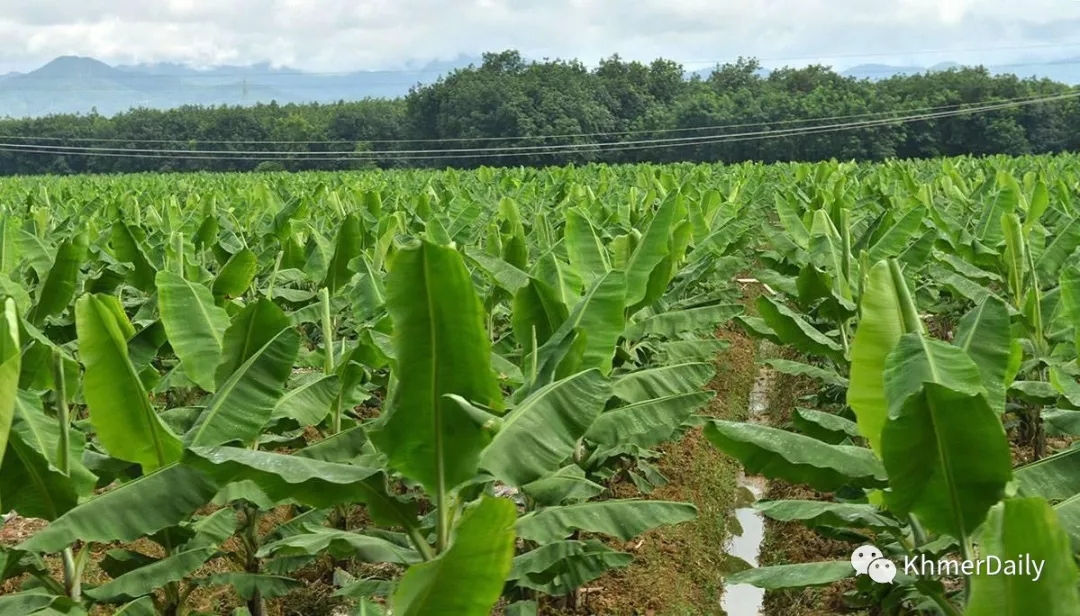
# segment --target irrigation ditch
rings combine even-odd
[[[767,483],[763,477],[748,475],[741,469],[737,479],[738,500],[733,515],[735,522],[732,526],[730,542],[724,549],[729,556],[740,560],[753,567],[760,566],[759,558],[765,539],[766,528],[764,516],[752,505],[767,494]],[[730,616],[756,616],[763,613],[765,591],[750,585],[725,585],[720,608]],[[748,398],[748,415],[745,421],[763,423],[768,423],[769,400],[774,380],[773,370],[764,365],[760,365]],[[769,343],[763,341],[759,344],[757,357],[763,356],[769,351],[766,347]]]

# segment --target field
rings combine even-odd
[[[1080,540],[1080,431],[1080,156],[860,163],[591,166],[576,168],[227,175],[179,174],[12,179],[0,187],[0,513],[16,512],[0,530],[0,614],[324,614],[720,614],[725,588],[761,588],[770,614],[1080,614],[1075,557]],[[904,570],[904,558],[1024,560],[1044,562],[1038,578]],[[736,508],[766,518],[757,568],[723,551],[738,530]],[[848,556],[869,543],[897,568],[892,584],[857,574]],[[740,473],[767,479],[763,500],[748,502]]]

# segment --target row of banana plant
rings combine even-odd
[[[773,370],[818,381],[823,388],[791,412],[791,425],[778,427],[711,421],[705,433],[716,446],[740,460],[749,471],[826,493],[827,499],[762,501],[755,505],[769,519],[803,524],[830,538],[878,546],[892,561],[1029,557],[1046,563],[1040,579],[981,573],[954,580],[901,568],[893,584],[876,584],[863,575],[846,598],[852,608],[875,608],[886,614],[1080,613],[1076,559],[1080,543],[1078,447],[1046,457],[1047,437],[1080,437],[1077,355],[1079,341],[1080,207],[1075,157],[1030,160],[938,161],[934,170],[893,163],[868,180],[841,166],[798,167],[793,174],[803,181],[774,195],[774,211],[762,228],[759,277],[772,291],[757,300],[758,317],[737,317],[747,333],[793,349],[804,361],[769,360]],[[831,584],[857,575],[846,560],[752,568],[729,577],[728,583],[747,583],[773,590]],[[1008,429],[1033,450],[1034,462],[1017,466],[1010,448]]]
[[[183,613],[204,586],[231,586],[252,613],[296,586],[295,571],[324,553],[342,562],[390,563],[407,572],[402,577],[355,579],[341,573],[341,592],[369,613],[380,596],[398,613],[486,613],[497,600],[507,612],[526,613],[632,559],[593,537],[631,538],[652,527],[693,517],[688,504],[607,500],[610,481],[630,480],[645,494],[662,481],[652,448],[703,422],[712,441],[754,470],[836,494],[835,501],[759,503],[766,516],[809,524],[829,536],[876,542],[891,554],[1034,553],[1059,566],[1032,588],[1001,588],[1000,580],[972,580],[959,590],[936,579],[904,579],[887,589],[861,581],[852,603],[944,611],[1073,605],[1074,572],[1058,526],[1075,542],[1077,486],[1071,449],[1013,471],[1004,430],[1016,424],[1040,457],[1047,438],[1076,434],[1076,250],[1075,160],[1061,157],[860,165],[632,167],[365,175],[365,187],[346,176],[187,176],[31,181],[9,188],[0,223],[0,295],[6,296],[0,351],[0,433],[4,438],[0,508],[51,521],[45,531],[0,555],[0,577],[25,579],[22,592],[0,598],[16,613],[77,613],[100,603],[125,613]],[[792,415],[795,432],[699,419],[712,356],[721,349],[710,330],[733,315],[749,332],[805,353],[807,362],[771,361],[772,368],[821,380],[822,394]],[[847,562],[749,570],[732,578],[772,588],[832,582],[854,574]],[[726,280],[753,267],[774,293],[757,300],[757,317],[741,316]],[[94,586],[82,583],[91,553],[113,547],[98,564],[110,581]],[[294,516],[267,534],[256,533],[261,518],[286,504]],[[979,452],[972,460],[928,461],[912,452]],[[1017,546],[1007,541],[1025,523],[1046,531]],[[348,510],[360,503],[370,524],[349,526]],[[129,545],[141,537],[157,544],[152,555]]]
[[[741,267],[763,184],[753,175],[716,179],[707,168],[640,168],[612,169],[346,176],[111,178],[10,187],[0,211],[0,509],[49,524],[20,544],[0,549],[0,582],[17,583],[17,591],[0,596],[0,614],[84,614],[101,607],[122,615],[197,613],[203,589],[231,588],[241,613],[266,614],[267,603],[299,587],[298,571],[324,556],[338,564],[338,593],[364,613],[486,615],[498,604],[507,614],[535,614],[541,605],[633,560],[614,546],[659,526],[690,521],[697,513],[693,504],[613,497],[612,482],[632,482],[644,496],[666,480],[656,467],[657,447],[704,421],[697,413],[709,402],[717,326],[743,312],[730,281]]]

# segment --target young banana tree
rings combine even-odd
[[[784,521],[795,521],[823,530],[842,528],[879,548],[893,562],[927,559],[936,561],[954,553],[964,560],[994,556],[1005,560],[1026,553],[1044,561],[1053,580],[1071,580],[1063,584],[980,575],[966,577],[959,588],[921,570],[914,575],[900,567],[893,585],[860,584],[860,589],[893,613],[932,606],[945,614],[988,613],[1034,605],[1068,614],[1079,604],[1076,589],[1077,570],[1063,524],[1046,500],[1015,494],[1011,455],[1002,421],[1005,385],[1010,378],[1009,314],[1003,302],[989,297],[962,320],[952,344],[929,337],[897,260],[876,263],[868,275],[852,349],[852,367],[848,401],[858,421],[846,431],[867,440],[868,449],[845,439],[838,444],[768,426],[712,421],[705,433],[717,447],[741,461],[748,471],[836,494],[836,501],[764,501],[754,505],[767,516]],[[728,583],[747,583],[770,589],[828,584],[857,574],[851,563],[845,561],[753,568],[728,577]]]

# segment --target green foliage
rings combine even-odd
[[[763,268],[756,278],[769,286],[758,301],[759,317],[736,317],[748,334],[799,352],[800,357],[767,362],[777,371],[819,381],[828,387],[799,401],[790,426],[770,427],[755,423],[707,422],[705,434],[715,446],[741,461],[748,472],[833,493],[818,501],[758,502],[756,508],[776,520],[800,522],[830,538],[877,545],[894,563],[905,557],[1012,558],[1023,552],[1044,557],[1053,576],[1037,582],[1023,576],[965,576],[957,586],[924,571],[912,576],[901,571],[884,602],[888,613],[931,609],[947,614],[982,613],[1035,606],[1051,613],[1075,613],[1080,486],[1075,448],[1047,457],[1047,430],[1072,434],[1072,415],[1080,406],[1077,360],[1077,257],[1073,235],[1073,180],[1051,199],[1045,185],[1064,172],[1066,157],[1003,159],[984,165],[952,160],[867,167],[841,164],[799,165],[787,177],[801,181],[797,187],[779,188],[757,249]],[[823,562],[755,568],[729,575],[727,581],[776,590],[829,584],[852,574],[842,563]],[[880,604],[883,588],[861,577],[849,598],[863,606]],[[1037,461],[1015,469],[1010,439],[1032,446]]]
[[[296,569],[319,558],[405,567],[395,580],[343,580],[341,592],[372,613],[374,597],[388,597],[395,613],[487,614],[500,601],[525,614],[547,595],[563,596],[634,558],[587,535],[623,540],[697,516],[693,504],[631,498],[664,482],[652,461],[693,425],[752,473],[808,486],[832,497],[755,504],[767,516],[808,525],[833,539],[874,540],[888,554],[971,555],[975,546],[1004,556],[1030,550],[1053,562],[1045,584],[1007,587],[975,578],[958,593],[932,576],[897,578],[897,609],[986,609],[997,601],[1052,610],[1075,601],[1074,546],[1080,545],[1080,457],[1075,449],[1047,456],[1046,430],[1073,433],[1080,407],[1078,259],[1074,243],[1074,156],[887,163],[606,167],[346,174],[21,179],[0,190],[0,384],[0,509],[46,518],[48,526],[0,557],[0,577],[31,576],[5,603],[22,610],[87,611],[103,604],[122,613],[181,613],[194,587],[229,586],[251,614],[296,585]],[[820,382],[819,390],[797,402],[789,427],[722,421],[696,415],[711,399],[717,327],[733,319],[751,335],[787,348],[770,369]],[[824,562],[744,570],[728,579],[772,589],[828,584],[854,575],[846,563]],[[80,588],[88,553],[104,544],[143,539],[161,546],[152,556],[128,546],[108,553],[103,584]],[[451,79],[479,88],[534,71],[507,55]],[[1041,460],[1013,470],[1009,429],[1025,433]],[[662,64],[642,73],[670,103],[681,88]],[[726,70],[693,88],[757,87],[754,77]],[[750,274],[764,291],[750,316],[738,300]],[[769,78],[786,87],[829,79],[812,71]],[[264,535],[267,510],[290,507],[294,517]],[[588,70],[556,64],[568,82],[588,84]],[[866,603],[877,592],[861,577],[850,598]],[[57,580],[38,562],[52,554],[65,564]],[[219,575],[197,573],[212,558],[229,564]],[[596,74],[613,84],[618,64],[606,63]]]
[[[186,188],[152,177],[93,183],[101,193],[72,193],[61,181],[3,208],[3,229],[18,229],[17,242],[5,242],[0,337],[0,434],[4,448],[0,507],[51,522],[18,547],[29,559],[58,554],[66,566],[56,580],[42,567],[16,596],[36,607],[36,592],[88,611],[102,604],[121,613],[182,613],[199,586],[230,586],[249,613],[296,587],[295,570],[317,558],[407,567],[395,582],[342,589],[354,599],[388,596],[396,613],[488,614],[500,597],[524,606],[537,592],[564,595],[633,557],[569,537],[578,532],[604,533],[627,541],[656,527],[692,520],[698,513],[691,504],[616,499],[604,485],[617,476],[648,489],[644,479],[628,473],[698,421],[718,344],[694,342],[741,311],[731,281],[698,269],[714,256],[733,260],[745,228],[699,249],[693,237],[714,237],[710,217],[679,223],[705,185],[654,184],[651,170],[640,167],[631,178],[652,196],[605,200],[557,175],[492,181],[490,169],[465,177],[404,174],[365,177],[359,186],[343,176],[291,176],[288,180],[190,177]],[[110,551],[101,566],[110,579],[82,589],[87,557],[96,546],[147,539],[161,547],[152,555],[130,546]],[[291,508],[295,516],[266,535],[257,532],[269,509]],[[213,560],[229,568],[209,576],[198,573]],[[5,580],[29,569],[4,565]]]
[[[487,54],[480,65],[457,70],[400,98],[314,104],[270,104],[130,110],[116,115],[56,115],[0,121],[0,133],[27,139],[46,138],[49,144],[87,146],[81,139],[108,139],[110,146],[168,150],[151,155],[111,156],[0,152],[0,175],[199,171],[256,171],[268,182],[281,176],[260,174],[287,171],[416,167],[541,166],[590,163],[763,162],[906,159],[966,155],[1015,155],[1075,151],[1080,142],[1074,130],[1080,114],[1077,98],[901,124],[878,122],[852,130],[775,135],[767,139],[712,139],[705,143],[668,143],[660,147],[610,148],[621,142],[701,136],[705,127],[733,127],[733,133],[786,129],[812,121],[822,125],[871,120],[965,106],[977,107],[1005,101],[1057,96],[1073,92],[1066,84],[994,74],[983,68],[965,68],[873,81],[844,77],[823,66],[777,69],[764,76],[755,60],[742,60],[687,78],[681,65],[661,58],[649,63],[607,57],[593,70],[576,61],[525,61],[516,50]],[[887,220],[873,243],[865,246],[873,262],[890,257],[922,218],[916,210]],[[572,263],[584,265],[584,278],[591,281],[604,265],[584,243],[589,229],[574,221]],[[1079,223],[1065,241],[1038,262],[1039,274],[1048,277],[1080,241]],[[1000,233],[1000,217],[1016,200],[1007,195],[980,226],[995,240]],[[1038,198],[1029,199],[1036,211],[1052,200],[1054,181],[1044,181]],[[183,154],[182,149],[248,152],[245,156],[198,157]],[[798,245],[806,244],[812,220],[799,229],[788,225],[784,225]],[[462,149],[461,154],[416,155],[415,149]],[[632,273],[629,299],[637,303],[643,284]],[[506,257],[521,252],[520,240],[508,238]],[[964,192],[978,183],[967,182],[957,187]],[[287,160],[269,152],[292,152]],[[568,146],[552,153],[542,146]],[[519,149],[497,152],[492,148],[509,146]]]

